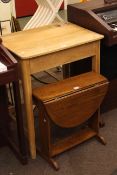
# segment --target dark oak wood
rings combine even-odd
[[[117,85],[117,51],[116,53],[117,47],[117,31],[113,31],[113,29],[104,21],[96,14],[107,11],[106,12],[117,9],[117,1],[111,1],[111,0],[107,2],[106,4],[104,0],[93,0],[86,2],[82,3],[78,3],[70,5],[68,5],[68,21],[79,25],[91,30],[99,33],[104,34],[104,38],[101,42],[100,61],[100,73],[109,79],[110,83],[109,88],[104,101],[103,102],[101,106],[101,110],[102,112],[106,112],[115,108],[117,108],[117,97],[116,93]],[[77,75],[81,73],[86,72],[91,70],[91,60],[92,59],[88,58],[87,59],[72,63],[64,66],[64,77],[67,77]],[[117,19],[113,19],[116,20],[117,22]]]
[[[101,18],[97,15],[98,13],[108,11],[115,9],[117,9],[117,1],[110,3],[105,3],[104,0],[93,0],[86,2],[82,3],[78,3],[70,5],[68,5],[67,13],[68,15],[68,21],[79,25],[86,28],[104,35],[103,43],[106,45],[111,46],[117,43],[117,31],[115,31]]]
[[[22,164],[26,164],[27,162],[27,154],[25,138],[24,134],[23,119],[21,106],[21,102],[19,84],[18,66],[17,62],[11,54],[2,44],[2,40],[0,38],[0,61],[7,66],[7,71],[1,72],[0,73],[0,127],[1,135],[4,139],[6,144],[10,146],[14,153],[16,153],[17,158],[18,157]],[[15,105],[16,119],[17,127],[17,131],[18,145],[13,141],[15,140],[11,137],[10,124],[10,120],[8,108],[8,96],[6,86],[7,83],[12,83],[13,85],[13,90]]]
[[[68,78],[56,83],[51,84],[41,87],[33,89],[33,95],[34,101],[39,110],[39,133],[40,145],[38,150],[42,157],[44,157],[50,164],[50,159],[62,152],[67,150],[95,136],[99,137],[100,141],[105,144],[104,138],[99,135],[99,119],[100,115],[99,111],[99,107],[107,91],[108,87],[108,80],[104,77],[94,72],[89,72],[77,76]],[[60,130],[64,128],[65,129],[72,129],[83,125],[85,127],[78,128],[77,132],[74,132],[61,139],[58,139],[53,142],[52,135],[52,129],[53,125],[57,126]],[[58,170],[57,162],[56,161],[56,165],[52,160],[51,163],[56,170]]]
[[[0,45],[2,43],[2,39],[0,37]]]
[[[115,2],[117,2],[117,0],[104,0],[105,3],[110,3],[108,4]]]

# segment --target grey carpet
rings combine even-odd
[[[117,175],[117,109],[110,111],[109,112],[102,115],[106,124],[105,127],[100,129],[101,136],[102,134],[107,141],[107,145],[105,146],[98,142],[95,138],[91,139],[80,145],[66,152],[61,154],[55,158],[58,162],[60,166],[60,170],[56,172],[56,171],[51,168],[45,160],[43,160],[38,154],[36,160],[31,160],[29,157],[29,161],[28,164],[24,166],[20,164],[20,163],[16,158],[10,149],[6,147],[0,148],[0,175]]]

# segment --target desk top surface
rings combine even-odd
[[[103,38],[103,35],[98,34],[71,23],[66,23],[64,24],[54,24],[46,26],[28,30],[24,31],[16,32],[2,37],[3,42],[4,46],[8,48],[11,51],[16,54],[19,58],[23,59],[27,59],[34,58],[38,56],[44,55],[62,50],[77,46],[99,40]]]

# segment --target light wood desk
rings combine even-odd
[[[46,26],[35,29],[14,33],[3,37],[3,44],[12,52],[16,55],[16,58],[19,62],[22,78],[24,93],[25,108],[26,112],[28,131],[28,136],[31,156],[33,159],[36,158],[35,134],[34,125],[34,119],[32,105],[32,97],[31,74],[42,71],[61,65],[86,58],[90,56],[92,59],[92,68],[95,72],[99,72],[100,68],[100,41],[103,37],[103,35],[98,34],[78,26],[70,23],[66,23],[68,24],[63,24],[59,25],[55,24],[54,25]]]

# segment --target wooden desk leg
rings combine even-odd
[[[95,54],[92,58],[92,70],[98,73],[100,73],[100,41],[96,41],[98,42],[95,42]]]
[[[8,108],[8,98],[7,94],[6,85],[2,85],[1,87],[0,85],[0,133],[3,138],[3,140],[0,139],[0,143],[3,143],[4,146],[4,144],[7,145],[7,141],[6,138],[9,133],[10,133],[9,130],[10,132],[9,127],[9,123]]]
[[[97,41],[95,45],[96,51],[96,55],[92,57],[92,70],[98,73],[100,73],[100,41]],[[102,128],[104,125],[104,123],[101,117],[99,117],[99,124]],[[100,113],[100,108],[99,111]],[[99,114],[99,116],[100,116],[100,115]]]
[[[30,68],[29,60],[21,60],[20,65],[21,72],[22,78],[23,89],[24,97],[24,102],[26,115],[27,123],[28,136],[29,146],[31,157],[33,159],[37,158],[36,157],[36,152],[35,137],[34,120],[33,112],[32,99],[32,87],[31,83]]]
[[[10,126],[10,120],[8,108],[8,97],[7,90],[5,85],[1,86],[0,87],[0,111],[1,115],[0,122],[0,128],[1,134],[3,138],[3,142],[5,139],[5,142],[12,150],[15,154],[17,158],[21,161],[22,164],[27,164],[27,154],[25,142],[24,135],[23,120],[21,111],[20,102],[20,96],[18,82],[13,82],[15,83],[14,88],[15,92],[14,95],[16,110],[17,127],[17,131],[16,131],[18,134],[19,147],[17,147],[17,145],[13,138],[13,137]]]
[[[21,156],[20,155],[22,163],[25,164],[27,163],[27,155],[26,144],[24,132],[23,116],[22,114],[21,101],[20,94],[19,83],[20,82],[16,81],[14,82],[13,83],[13,88],[14,96],[15,106],[16,116],[17,128],[17,132],[19,144],[19,149]]]

